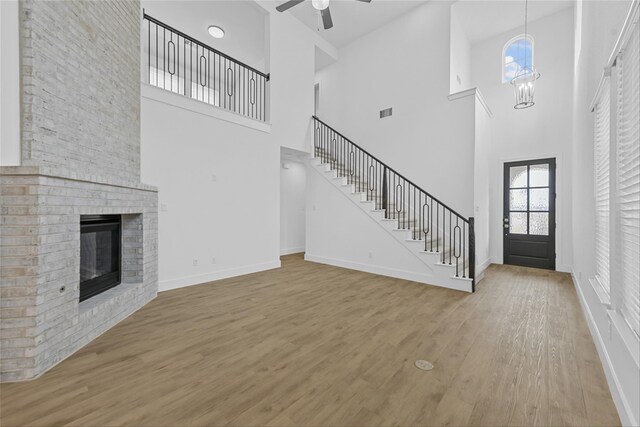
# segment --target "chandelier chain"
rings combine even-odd
[[[528,33],[528,0],[525,0],[525,38],[524,36],[525,46],[526,46],[527,39]],[[526,53],[525,54],[525,68],[529,67],[528,66],[528,59]]]

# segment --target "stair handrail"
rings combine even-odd
[[[182,37],[187,40],[211,51],[222,57],[227,59],[263,77],[268,81],[270,80],[270,73],[265,73],[233,57],[205,43],[200,41],[193,37],[151,16],[145,12],[143,12],[143,19],[147,20]]]
[[[442,254],[441,263],[447,264],[446,254],[448,254],[448,265],[456,265],[455,277],[471,278],[472,282],[472,292],[475,292],[475,222],[473,217],[466,218],[382,161],[332,127],[314,114],[314,156],[320,155],[321,163],[329,162],[331,168],[336,167],[337,177],[346,177],[348,184],[355,176],[359,180],[351,183],[356,185],[356,191],[364,190],[368,201],[373,196],[374,205],[385,210],[385,218],[398,220],[397,229],[413,229],[413,240],[422,240],[424,233],[425,251]],[[413,187],[413,226],[411,222],[411,187]],[[449,216],[448,251],[447,247],[446,212]],[[433,225],[433,207],[436,203],[436,214],[435,229]],[[321,126],[330,132],[329,141]],[[440,230],[442,230],[442,253],[440,249]],[[367,158],[366,173],[363,165],[363,158]],[[405,198],[408,194],[408,203],[405,216]],[[418,195],[418,214],[416,210],[416,191]],[[357,169],[367,176],[362,176],[355,173]],[[465,259],[468,254],[469,265],[465,266]],[[393,203],[389,203],[389,195],[393,195]],[[393,176],[393,188],[388,187]],[[405,184],[409,185],[409,192],[405,192]],[[382,178],[378,172],[378,167],[382,169]],[[442,209],[442,222],[440,223],[440,209]],[[436,236],[434,252],[434,228]],[[420,205],[423,194],[424,204]],[[460,270],[460,260],[462,256],[461,272]],[[354,155],[354,148],[359,152]],[[339,160],[342,155],[343,163]],[[396,209],[389,209],[394,205]]]
[[[346,137],[322,120],[317,117],[316,115],[311,116],[317,121],[322,124],[341,137],[350,143],[357,147],[363,152],[409,183],[427,195],[442,206],[446,208],[461,219],[467,223],[469,223],[469,220],[428,192],[401,174],[384,162],[375,156],[370,153],[359,145],[354,142],[350,139]]]
[[[142,81],[152,86],[165,90],[262,122],[267,122],[269,118],[269,88],[270,74],[262,72],[235,58],[143,12],[142,29],[142,40],[143,66],[146,72]]]

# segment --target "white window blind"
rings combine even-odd
[[[616,284],[616,308],[639,337],[640,335],[640,30],[637,17],[630,36],[624,45],[616,64],[619,71],[617,102],[616,180],[617,188],[614,206],[617,224],[615,240],[618,247],[620,284]]]
[[[599,100],[595,107],[594,150],[594,171],[596,220],[595,224],[596,250],[596,277],[603,290],[608,294],[610,293],[610,250],[609,246],[610,230],[610,154],[610,118],[611,114],[610,105],[610,81],[608,77],[604,82]]]

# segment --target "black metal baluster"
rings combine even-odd
[[[148,74],[147,72],[148,82],[150,86],[151,84],[151,36],[150,31],[151,21],[147,21],[148,23]]]
[[[320,129],[322,129],[322,147],[323,147],[322,151],[323,163],[326,164],[327,162],[327,141],[326,134],[327,130],[324,126]]]
[[[376,164],[376,210],[378,210],[382,209],[382,203],[381,205],[382,197],[382,178],[381,171],[382,171],[380,163],[376,161],[375,166]]]
[[[472,292],[475,292],[475,221],[474,217],[470,217],[469,220],[469,237],[468,235],[469,241],[469,278],[472,279]]]
[[[261,76],[259,79],[260,86],[259,95],[259,119],[263,121],[264,119],[263,96],[264,98],[264,80]]]
[[[166,51],[166,28],[163,28],[163,62],[162,60],[163,66],[163,89],[166,89],[166,69],[165,65]]]
[[[449,265],[453,264],[452,263],[452,237],[452,214],[450,210],[449,212],[449,259]]]
[[[207,89],[207,103],[211,105],[215,105],[215,90],[212,86],[216,84],[213,80],[213,72],[210,70],[214,67],[211,67],[211,51],[207,49],[207,78],[209,81],[209,86]],[[211,94],[214,94],[214,98],[211,102]],[[215,60],[215,53],[214,58]]]
[[[439,247],[439,233],[440,229],[439,218],[439,213],[440,211],[438,202],[436,202],[436,228],[435,226],[436,232],[436,252],[440,252]]]
[[[411,220],[410,218],[409,224],[412,231],[412,240],[417,240],[415,236],[415,231],[417,227],[416,215],[415,206],[416,201],[415,194],[415,188],[411,184],[409,188],[410,192],[409,196],[411,201],[411,190],[413,187],[413,204],[410,208],[412,213],[413,213],[413,223],[412,225]]]
[[[173,42],[173,32],[171,32],[170,35],[171,36],[169,44],[168,44],[170,48],[169,57],[167,57],[167,68],[169,68],[169,72],[171,81],[170,86],[170,91],[173,92],[173,77],[175,73],[175,45]],[[172,72],[170,66],[169,62],[169,58],[171,55],[171,49],[173,52],[173,70]]]
[[[462,249],[462,256],[463,260],[462,267],[462,277],[466,279],[466,269],[465,265],[466,261],[465,250],[465,242],[466,244],[464,237],[466,234],[466,225],[464,221],[463,220],[461,237]]]
[[[319,125],[320,137],[320,148],[321,162],[322,164],[326,164],[326,151],[325,132],[325,128],[323,125]]]
[[[430,223],[429,227],[430,231],[430,251],[433,252],[433,234],[434,236],[433,229],[433,199],[431,196],[430,201],[430,206],[429,210],[430,216]]]
[[[156,75],[155,86],[159,87],[158,64],[158,26],[157,23],[155,27],[156,47],[155,53],[156,57],[156,65],[155,70],[156,68]]]
[[[343,154],[342,156],[343,148],[343,138],[340,136],[338,136],[338,155],[339,159],[338,164],[338,174],[339,178],[344,176],[343,165]]]
[[[388,172],[386,167],[387,166],[383,167],[383,191],[382,189],[383,200],[382,204],[384,209],[385,209],[385,218],[388,219],[389,217],[389,211],[388,200],[389,202],[388,194],[389,190],[388,185]]]
[[[418,210],[419,208],[418,215],[418,239],[422,241],[423,227],[423,220],[424,222],[422,203],[422,192],[418,190]]]
[[[404,228],[404,224],[403,222],[404,216],[402,215],[401,217],[402,208],[403,204],[402,195],[403,197],[402,189],[402,185],[400,184],[401,180],[399,179],[398,178],[398,183],[396,189],[396,210],[398,214],[398,224],[397,228],[399,229]]]
[[[321,160],[321,164],[325,164],[324,147],[324,126],[318,124],[319,134],[319,140],[320,152],[319,150]]]
[[[416,228],[411,226],[411,185],[407,183],[407,195],[408,199],[407,210],[407,229]]]
[[[456,215],[456,225],[454,228],[454,258],[456,258],[456,277],[459,277],[459,263],[460,253],[461,241],[460,243],[461,235],[461,230],[459,224],[459,219]]]
[[[426,195],[425,196],[425,200],[423,210],[424,221],[423,226],[424,226],[423,231],[425,235],[425,252],[428,251],[428,236],[427,236],[431,231],[430,227],[431,215],[430,207]]]

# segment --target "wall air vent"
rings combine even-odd
[[[392,116],[392,108],[388,108],[380,111],[380,119]]]

